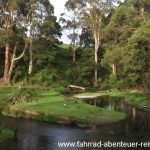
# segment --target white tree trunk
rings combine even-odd
[[[30,56],[29,65],[28,74],[31,75],[32,74],[33,66],[33,52],[31,48],[30,48],[29,52]]]
[[[95,50],[95,61],[96,67],[94,71],[94,88],[97,84],[98,80],[98,76],[97,65],[98,61],[97,50]]]
[[[13,57],[12,59],[9,71],[7,79],[7,83],[11,83],[10,82],[12,75],[13,70],[15,66],[15,62]]]
[[[10,45],[8,44],[6,44],[5,53],[5,61],[4,70],[4,74],[3,79],[4,77],[4,82],[7,83],[7,79],[9,70],[9,55]]]
[[[94,56],[95,62],[96,67],[94,71],[94,87],[96,87],[98,82],[98,73],[97,69],[98,59],[98,51],[100,44],[100,37],[99,32],[98,34],[96,29],[94,32],[95,48],[95,52]]]
[[[8,83],[9,84],[11,80],[13,70],[17,61],[21,59],[23,57],[28,46],[28,43],[26,43],[24,48],[20,56],[18,57],[16,57],[16,47],[14,48],[12,57],[11,62],[9,69],[8,75],[7,76],[6,83]]]
[[[116,74],[116,70],[117,70],[116,64],[113,63],[111,66],[112,66],[112,73],[115,74]]]

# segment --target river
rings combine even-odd
[[[84,149],[99,149],[104,150],[108,149],[103,147],[99,148],[58,148],[58,142],[73,142],[77,141],[96,142],[105,142],[109,141],[114,142],[122,141],[129,142],[133,141],[134,142],[146,142],[150,140],[150,112],[146,112],[133,108],[128,105],[121,99],[116,97],[112,98],[107,97],[102,97],[94,100],[84,100],[88,103],[106,108],[106,109],[119,111],[127,113],[126,119],[120,121],[115,123],[103,124],[96,128],[92,129],[83,129],[75,127],[68,127],[60,125],[55,125],[44,122],[33,121],[24,119],[19,119],[7,117],[0,116],[0,126],[2,127],[9,128],[15,131],[15,137],[11,138],[0,144],[0,150],[64,150],[68,149],[69,150],[73,149],[77,150]],[[130,148],[116,148],[119,150],[125,150]],[[146,149],[146,148],[137,147],[136,150]],[[108,148],[110,150],[114,148]]]

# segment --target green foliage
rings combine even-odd
[[[33,70],[32,75],[29,76],[27,71],[29,67],[29,50],[28,48],[22,60],[19,60],[15,65],[15,70],[13,70],[12,81],[13,84],[22,82],[25,85],[35,85],[53,87],[51,88],[57,87],[57,90],[62,93],[68,90],[68,85],[73,84],[85,87],[92,90],[94,70],[96,67],[98,71],[98,84],[95,89],[133,88],[135,87],[142,86],[143,82],[144,74],[150,72],[150,65],[149,61],[150,55],[150,30],[149,32],[150,25],[149,20],[150,16],[149,9],[150,2],[145,0],[130,0],[122,2],[116,7],[113,6],[115,0],[107,2],[101,2],[97,0],[88,0],[84,1],[74,0],[67,0],[66,7],[69,12],[73,12],[76,14],[71,18],[66,18],[65,12],[61,21],[66,29],[71,30],[70,37],[74,45],[78,44],[81,47],[75,46],[76,52],[76,62],[72,63],[72,47],[66,44],[59,45],[58,38],[60,35],[60,25],[57,23],[56,18],[53,14],[54,12],[53,7],[48,0],[26,1],[21,1],[15,0],[13,4],[16,13],[14,17],[14,26],[8,30],[5,30],[5,25],[6,13],[3,13],[1,28],[0,33],[0,46],[1,50],[0,57],[1,55],[0,68],[1,66],[0,74],[2,78],[4,72],[5,56],[5,46],[8,41],[10,45],[10,56],[12,56],[13,47],[17,46],[16,56],[20,55],[27,39],[31,42],[32,40],[33,60]],[[95,66],[94,57],[94,37],[93,30],[101,42],[98,53],[98,64]],[[29,23],[31,20],[31,31],[33,31],[33,35],[30,35],[29,40],[27,35],[29,29],[27,26],[23,26],[24,22]],[[113,63],[117,65],[116,78],[112,75],[112,70],[111,66]],[[76,38],[79,27],[83,29],[79,39]],[[6,1],[0,4],[0,8],[6,8]],[[29,14],[29,19],[26,18],[31,9],[33,14]],[[40,7],[36,7],[37,3],[39,3]],[[40,11],[39,15],[36,14]],[[5,11],[5,9],[0,10]]]
[[[122,55],[123,47],[122,49],[121,45],[112,45],[109,47],[108,48],[105,53],[104,56],[104,61],[110,64],[110,65],[114,63],[116,64],[120,63],[118,62],[122,59]]]
[[[149,62],[150,54],[150,23],[148,22],[144,22],[136,31],[129,40],[127,47],[128,51],[125,52],[125,56],[123,60],[124,66],[127,66],[125,67],[124,68],[124,72],[127,73],[128,71],[128,74],[127,78],[130,80],[127,81],[134,83],[142,84],[142,80],[144,73],[149,72],[150,70],[149,71],[150,66]]]
[[[105,77],[105,81],[104,79],[100,84],[99,82],[99,85],[100,90],[106,90],[113,89],[113,90],[118,88],[118,82],[116,74],[112,74],[114,73],[110,74],[110,76],[106,78]]]
[[[61,94],[64,94],[69,92],[70,90],[68,85],[66,81],[64,80],[59,81],[55,82],[52,86],[54,90]]]
[[[30,79],[29,80],[30,84],[32,84],[44,86],[48,86],[52,85],[53,81],[53,76],[49,70],[47,69],[43,69],[41,70],[37,73]]]
[[[104,81],[100,83],[100,85],[99,89],[102,90],[107,90],[111,88],[110,83],[109,85],[109,80],[105,79],[107,80],[104,80]]]
[[[4,141],[6,139],[10,138],[14,136],[14,132],[9,129],[1,129],[0,127],[0,142]]]
[[[37,90],[33,88],[22,88],[20,89],[16,92],[13,94],[9,96],[8,101],[13,104],[25,102],[28,102],[37,101],[38,97]]]
[[[103,61],[107,64],[112,65],[110,64],[115,63],[117,66],[117,74],[118,82],[117,84],[118,88],[124,88],[142,86],[142,79],[145,72],[149,72],[149,60],[148,60],[150,52],[149,51],[150,47],[149,46],[150,37],[149,32],[149,21],[147,21],[148,17],[147,11],[148,13],[147,7],[149,4],[149,2],[136,0],[137,1],[127,1],[121,5],[117,7],[112,16],[108,25],[105,29],[106,42],[105,42],[104,46],[106,50]],[[141,11],[141,7],[145,9],[143,16],[140,11]],[[108,81],[106,81],[104,86],[108,86]],[[145,17],[145,21],[143,21],[143,17]],[[112,67],[108,67],[109,70]],[[139,4],[141,3],[141,6]],[[109,77],[104,77],[107,78]]]
[[[116,89],[117,87],[117,78],[116,74],[111,74],[109,79],[109,83],[112,89]]]
[[[10,92],[13,93],[17,91],[12,89],[13,88],[6,87],[2,88],[1,86],[0,91],[0,114],[5,110],[9,110],[8,97],[8,93]]]

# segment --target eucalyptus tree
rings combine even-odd
[[[7,0],[9,1],[4,0],[6,1],[1,1],[0,5],[1,9],[0,16],[0,24],[1,28],[0,33],[1,31],[0,38],[4,40],[2,40],[6,48],[5,49],[5,58],[4,77],[4,81],[5,83],[9,83],[14,69],[16,64],[24,55],[27,49],[29,49],[30,58],[29,67],[29,74],[31,74],[33,66],[33,62],[32,58],[33,56],[32,52],[33,48],[33,40],[38,39],[44,39],[51,42],[56,41],[57,35],[59,35],[59,31],[57,31],[59,27],[59,26],[56,22],[56,18],[53,13],[53,7],[48,0]]]
[[[86,27],[90,33],[91,33],[94,40],[94,58],[96,66],[94,72],[94,86],[96,86],[98,82],[98,73],[97,69],[98,61],[98,50],[102,47],[103,41],[103,30],[105,26],[105,22],[104,20],[109,16],[110,10],[114,7],[113,2],[115,1],[111,0],[85,0],[84,3],[85,4],[84,7],[82,7],[80,14],[80,21],[83,27]]]
[[[9,28],[10,32],[13,24],[12,16],[13,14],[11,12],[11,2],[10,0],[8,4],[8,1],[1,1],[0,4],[0,11],[1,9],[0,16],[0,31],[1,35],[0,33],[1,36],[5,34],[7,37],[7,39],[4,39],[4,37],[1,37],[1,45],[3,45],[4,46],[5,44],[5,64],[4,75],[4,79],[6,79],[6,75],[8,74],[9,68],[9,53],[10,45],[8,43],[9,32],[11,34],[8,30]],[[7,40],[6,42],[4,41]],[[6,13],[7,11],[7,15]]]
[[[150,1],[148,0],[127,0],[127,3],[131,4],[134,9],[136,9],[137,13],[138,11],[139,20],[142,21],[148,21],[150,18]]]
[[[55,30],[52,28],[56,28],[54,26],[56,25],[57,28],[56,22],[56,18],[54,16],[54,9],[49,0],[26,0],[28,1],[22,0],[24,1],[19,1],[19,4],[22,9],[23,12],[29,12],[25,14],[26,16],[26,20],[22,20],[25,21],[25,25],[27,29],[27,36],[29,37],[30,43],[29,53],[30,57],[29,62],[28,74],[30,75],[32,73],[33,67],[33,41],[37,39],[41,36],[48,39],[50,35],[53,31],[49,31],[51,30]],[[45,32],[46,32],[47,35],[43,35],[45,34],[44,32],[42,36],[41,33],[42,31],[43,33],[43,29],[41,28],[46,28]],[[52,41],[52,36],[51,39]],[[48,25],[49,24],[51,25]]]
[[[61,14],[60,22],[62,23],[62,27],[63,29],[68,31],[69,32],[68,36],[69,40],[70,38],[71,44],[70,43],[72,50],[72,61],[75,62],[76,60],[76,46],[79,35],[78,36],[80,28],[79,17],[78,18],[79,12],[81,10],[79,10],[83,4],[83,1],[77,0],[68,0],[65,5],[65,7],[67,11],[67,12]]]
[[[123,47],[128,43],[128,38],[132,37],[131,36],[140,24],[138,19],[137,18],[137,13],[131,6],[124,4],[122,4],[116,8],[110,19],[110,21],[106,27],[105,30],[105,46],[106,52],[105,57],[108,61],[106,62],[109,63],[112,67],[112,72],[116,74],[116,70],[117,66],[119,66],[121,62],[119,60],[123,59],[122,58],[122,53],[120,52],[124,51]],[[133,18],[134,16],[134,20]],[[116,61],[117,60],[119,61]]]
[[[14,67],[14,63],[18,60],[21,59],[24,53],[27,48],[28,44],[29,43],[25,40],[23,44],[25,45],[23,49],[20,47],[18,48],[17,45],[18,42],[17,39],[21,40],[22,39],[25,37],[22,31],[24,29],[21,27],[17,27],[16,23],[18,18],[17,13],[19,10],[17,3],[17,0],[4,0],[6,1],[2,0],[0,4],[1,9],[0,16],[0,28],[2,43],[4,47],[5,45],[5,57],[4,72],[3,79],[4,83],[8,83],[10,80],[11,74]],[[19,52],[20,50],[21,52],[21,53],[17,58],[16,54],[16,50],[17,48]],[[20,34],[17,33],[20,32]],[[16,40],[13,39],[17,38],[16,39]],[[20,35],[21,33],[21,37]]]
[[[149,33],[148,26],[142,24],[149,21],[149,2],[144,0],[136,0],[130,1],[132,0],[127,0],[119,6],[116,9],[108,25],[105,30],[106,35],[105,36],[107,37],[106,42],[107,44],[105,45],[106,49],[105,58],[107,62],[108,63],[112,65],[112,70],[117,67],[118,69],[117,75],[122,81],[124,80],[129,86],[132,85],[140,84],[141,83],[142,75],[141,71],[145,68],[144,63],[148,62],[146,61],[147,56],[149,56],[147,52],[146,53],[146,56],[143,57],[142,56],[145,50],[144,46],[148,45],[146,41],[147,40],[143,38],[144,35],[144,37],[148,39],[149,36],[148,31]],[[143,49],[140,43],[141,42],[143,42]],[[142,29],[143,30],[143,37],[142,35]],[[147,49],[146,51],[150,48],[145,48]],[[147,35],[144,33],[147,32]],[[142,10],[144,10],[143,14]],[[136,49],[135,47],[136,44]],[[146,67],[148,66],[147,64]]]
[[[150,55],[150,23],[149,21],[145,21],[132,35],[129,39],[128,43],[126,47],[126,50],[124,54],[123,62],[125,67],[124,68],[124,75],[125,73],[127,78],[129,82],[129,83],[133,83],[139,86],[143,84],[143,79],[145,78],[145,74],[150,72],[150,59],[149,61]]]

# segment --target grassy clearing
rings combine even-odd
[[[14,132],[8,129],[0,129],[0,142],[4,141],[5,139],[10,138],[14,136]]]
[[[1,87],[0,90],[0,100],[1,100],[9,96],[9,95],[14,93],[18,91],[19,89],[18,88],[10,87]]]
[[[9,113],[9,115],[11,115],[15,116],[19,114],[21,112],[25,112],[27,111],[32,113],[35,112],[38,114],[36,117],[32,117],[35,119],[39,120],[50,121],[55,122],[59,117],[63,117],[68,120],[74,120],[78,121],[82,123],[95,124],[100,124],[106,122],[111,122],[122,119],[126,116],[125,115],[124,113],[106,110],[105,109],[93,106],[87,104],[82,102],[74,101],[68,99],[63,96],[62,96],[56,92],[51,92],[53,91],[49,92],[41,92],[39,95],[39,100],[34,102],[26,102],[13,105],[10,106],[11,110]],[[9,90],[8,90],[7,89],[7,93],[5,92],[7,94],[13,91]],[[18,114],[14,114],[14,112],[17,113],[19,113]],[[32,118],[30,115],[28,118]],[[0,90],[1,91],[5,91],[4,89],[2,90]],[[64,106],[65,104],[65,108]]]
[[[16,110],[28,110],[32,112],[32,111],[44,114],[50,114],[53,116],[66,116],[72,119],[79,120],[82,122],[92,122],[95,120],[96,122],[101,121],[111,121],[114,119],[120,119],[124,117],[124,115],[123,113],[110,111],[100,108],[96,107],[80,102],[69,100],[55,92],[48,92],[40,94],[40,98],[39,101],[31,103],[23,103],[12,106],[11,108]],[[65,105],[66,107],[63,106]]]
[[[63,44],[59,46],[64,49],[68,49],[70,45],[68,44],[63,43]]]
[[[8,104],[8,99],[10,95],[15,93],[18,89],[17,88],[5,87],[1,87],[0,90],[0,115],[3,110],[8,108],[9,107]]]

